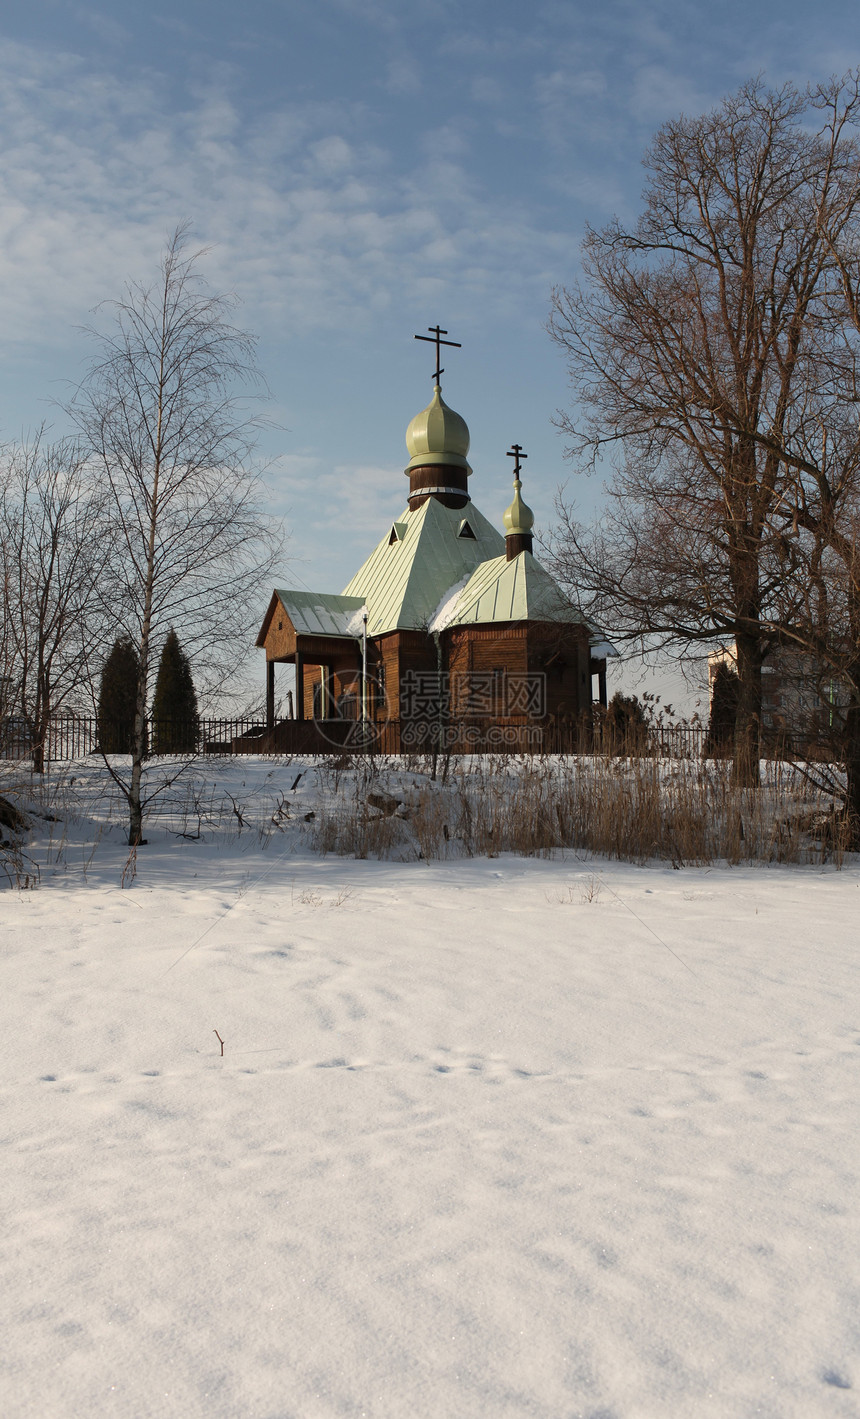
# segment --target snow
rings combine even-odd
[[[446,628],[455,617],[461,593],[471,579],[473,572],[468,572],[452,586],[443,595],[428,624],[428,632],[432,634],[439,633]]]
[[[857,1112],[860,868],[643,868],[585,858],[377,862],[315,857],[303,835],[314,789],[310,770],[292,793],[297,766],[251,761],[204,767],[191,784],[198,819],[175,797],[151,828],[131,886],[114,805],[85,766],[56,788],[65,821],[39,827],[40,888],[0,893],[3,1073],[2,1413],[8,1418],[217,1419],[490,1419],[629,1419],[857,1416],[860,1296]],[[300,831],[261,833],[274,805],[288,801]],[[104,824],[94,853],[90,828],[99,803]]]
[[[362,637],[364,631],[365,621],[367,614],[367,607],[366,604],[354,611],[346,620],[345,625],[345,634],[354,637]]]

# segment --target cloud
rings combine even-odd
[[[640,156],[654,127],[676,112],[704,109],[720,97],[723,71],[691,59],[692,38],[676,24],[678,6],[659,0],[647,10],[621,1],[587,16],[564,0],[538,0],[527,17],[503,2],[491,26],[480,24],[450,0],[431,0],[418,16],[404,17],[401,0],[316,0],[307,15],[376,40],[366,78],[350,87],[332,80],[328,99],[317,75],[289,90],[262,85],[251,100],[241,87],[251,74],[195,55],[192,84],[144,69],[121,81],[104,60],[6,41],[0,54],[0,316],[12,358],[37,341],[55,341],[101,299],[119,292],[126,278],[154,271],[165,234],[188,216],[201,243],[213,245],[206,272],[214,286],[239,291],[249,326],[290,339],[343,326],[366,330],[384,311],[443,303],[460,321],[517,318],[545,307],[548,285],[573,275],[585,215],[599,224],[613,210],[635,209],[641,184]],[[789,53],[783,28],[773,22],[765,33],[770,52]],[[740,62],[752,41],[725,43],[726,61]],[[417,96],[406,119],[390,88]]]
[[[656,129],[670,117],[693,116],[708,110],[719,100],[720,95],[715,93],[712,87],[701,86],[690,74],[679,74],[673,67],[663,63],[654,62],[641,65],[636,71],[630,90],[631,109],[640,122]]]
[[[513,258],[521,264],[524,287],[533,287],[554,243],[521,208],[485,191],[470,169],[466,137],[452,122],[426,135],[424,156],[419,164],[370,138],[364,106],[347,102],[288,104],[247,115],[233,99],[224,75],[185,94],[178,108],[164,78],[152,74],[127,85],[74,56],[7,45],[0,63],[0,119],[5,133],[0,158],[0,284],[6,342],[25,342],[78,320],[101,299],[119,292],[126,278],[154,271],[164,235],[188,216],[201,243],[214,245],[206,270],[213,284],[239,290],[253,323],[264,329],[288,319],[291,332],[329,329],[412,297],[441,281],[459,289],[462,303],[502,282],[502,272]]]
[[[291,584],[313,590],[339,592],[387,530],[386,516],[393,520],[405,507],[409,484],[403,474],[407,456],[405,450],[402,467],[363,463],[348,465],[342,463],[328,464],[317,454],[307,451],[282,456],[268,472],[268,481],[273,491],[273,511],[286,517],[293,534],[289,548],[289,574]]]

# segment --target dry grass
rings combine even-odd
[[[361,768],[323,786],[314,837],[318,851],[362,857],[439,859],[456,856],[548,855],[560,849],[577,849],[634,862],[660,858],[676,865],[750,861],[793,863],[842,861],[846,833],[828,794],[814,790],[790,764],[767,764],[765,783],[757,792],[732,788],[728,763],[709,761],[579,756],[571,758],[481,758],[452,761],[446,783],[431,782],[414,767],[413,791],[402,791],[397,815],[383,816],[367,806],[367,790],[380,768]]]
[[[733,789],[728,761],[607,755],[440,757],[434,779],[430,759],[347,756],[310,765],[272,761],[263,773],[233,772],[228,787],[206,774],[173,783],[152,802],[148,823],[183,840],[192,839],[286,853],[309,847],[322,854],[393,860],[437,860],[508,853],[534,857],[570,850],[636,862],[664,859],[678,867],[716,862],[842,863],[846,847],[846,827],[836,808],[842,787],[839,770],[811,773],[807,766],[763,762],[763,786],[755,792]],[[37,886],[41,869],[80,871],[86,880],[100,843],[111,843],[125,827],[125,805],[111,781],[88,766],[40,780],[0,764],[0,789],[18,802],[34,826],[31,835],[0,834],[0,886]],[[126,863],[126,884],[140,863]]]

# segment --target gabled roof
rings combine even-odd
[[[362,597],[290,590],[276,588],[275,594],[283,606],[297,634],[318,636],[351,637],[360,638],[362,633],[362,619],[359,613],[364,609],[364,601]]]
[[[466,509],[449,509],[432,496],[415,509],[407,509],[397,520],[398,529],[404,528],[402,536],[391,540],[390,528],[344,591],[344,597],[357,597],[368,604],[368,634],[375,636],[399,629],[426,629],[445,594],[458,582],[471,575],[485,562],[504,554],[504,539],[471,502]],[[459,536],[464,516],[475,537]]]

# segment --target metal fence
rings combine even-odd
[[[150,754],[204,754],[232,753],[234,741],[249,735],[262,733],[265,727],[259,720],[248,718],[201,718],[189,721],[155,719],[150,716],[147,721],[147,746]],[[50,720],[45,741],[45,762],[67,761],[102,752],[102,745],[107,753],[130,753],[130,731],[127,724],[100,724],[95,716],[56,716]],[[33,756],[33,732],[27,721],[18,717],[8,717],[0,722],[0,759],[27,760]]]
[[[638,726],[622,735],[604,720],[557,723],[536,720],[510,723],[416,720],[361,721],[342,719],[297,721],[283,719],[269,732],[261,719],[202,717],[191,722],[148,718],[147,743],[149,755],[235,755],[239,754],[324,755],[371,753],[379,755],[500,753],[591,754],[695,760],[707,757],[730,757],[731,745],[715,749],[704,726],[687,724]],[[45,744],[45,763],[59,763],[99,753],[129,753],[129,726],[99,724],[96,717],[57,716],[50,721]],[[762,758],[841,761],[843,754],[839,740],[784,734],[763,734]],[[32,733],[24,719],[8,717],[0,721],[0,759],[25,761],[33,757]]]

